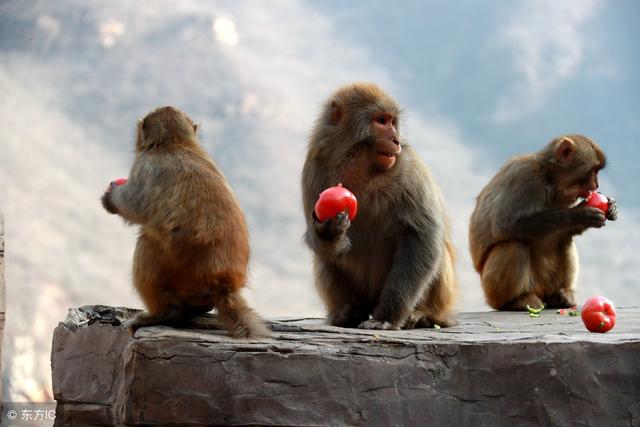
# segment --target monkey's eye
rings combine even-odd
[[[397,125],[397,119],[393,118],[392,120],[392,124],[395,128]]]
[[[383,115],[377,118],[376,121],[381,124],[384,125],[387,123],[387,117]]]

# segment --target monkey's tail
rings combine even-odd
[[[244,298],[239,293],[232,293],[220,298],[217,305],[218,317],[218,321],[227,328],[231,336],[238,338],[250,338],[267,337],[271,335],[271,331],[265,324],[262,318],[252,309],[247,304]]]

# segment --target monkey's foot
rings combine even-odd
[[[398,330],[401,328],[394,325],[389,322],[385,321],[381,321],[372,319],[359,323],[358,328],[363,329],[386,330]]]
[[[548,308],[570,308],[576,306],[575,298],[573,292],[562,289],[553,294],[548,297],[545,301]]]
[[[138,329],[142,326],[136,319],[138,319],[135,317],[133,318],[128,320],[121,325],[126,329],[127,329],[131,336],[133,336],[137,330]]]
[[[457,323],[453,319],[445,317],[441,317],[433,316],[421,313],[414,313],[408,318],[403,327],[403,329],[426,328],[435,328],[436,326],[443,327],[448,327],[453,326]]]
[[[357,327],[358,325],[369,317],[369,310],[366,308],[347,304],[329,313],[328,318],[328,323],[333,326],[352,328]]]
[[[158,325],[169,325],[174,324],[182,320],[182,313],[178,308],[170,307],[166,312],[154,314],[143,312],[138,313],[135,317],[123,323],[123,325],[130,333],[133,336],[139,327]]]
[[[506,311],[527,311],[527,305],[534,308],[542,307],[543,303],[541,299],[533,293],[524,294],[500,307],[499,310]]]

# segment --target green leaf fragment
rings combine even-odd
[[[532,318],[537,318],[540,316],[538,315],[540,314],[531,312],[530,314],[529,312],[529,317]]]
[[[544,305],[539,308],[534,308],[527,305],[526,307],[529,312],[529,313],[534,314],[539,314],[543,309],[544,311]]]

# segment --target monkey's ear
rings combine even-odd
[[[567,137],[562,137],[557,145],[556,152],[556,159],[563,161],[568,161],[572,160],[576,152],[576,144],[571,138]]]
[[[343,117],[344,113],[342,106],[337,103],[336,101],[332,101],[330,108],[330,115],[329,120],[331,125],[335,125],[339,123]]]
[[[193,124],[194,132],[197,132],[198,126],[198,124],[196,123]]]

